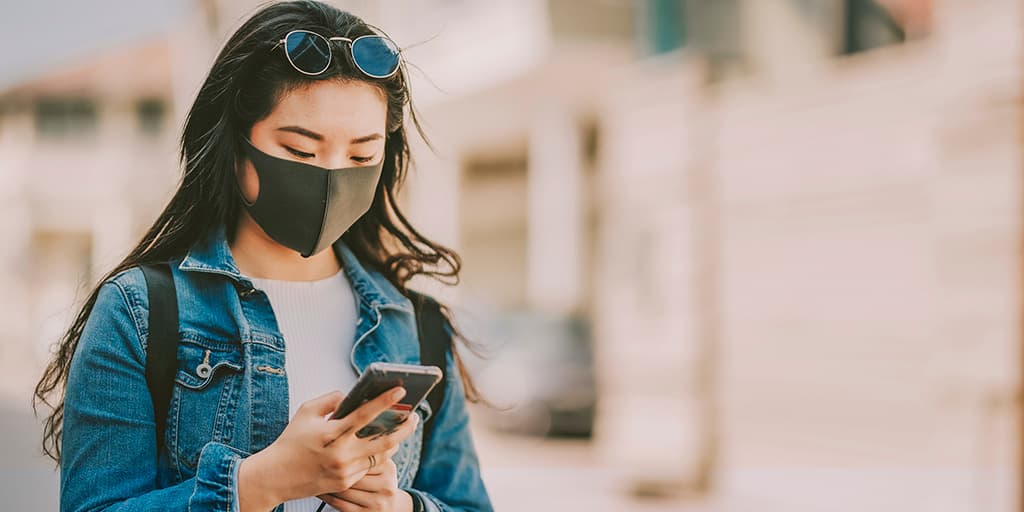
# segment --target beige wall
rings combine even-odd
[[[603,415],[599,434],[608,457],[633,466],[637,479],[647,479],[652,465],[678,476],[680,485],[693,484],[704,444],[702,406],[718,408],[717,498],[741,510],[754,505],[782,510],[1010,510],[1015,500],[1016,409],[1012,402],[1019,374],[1020,114],[1021,61],[1017,4],[995,1],[942,3],[938,30],[929,40],[840,60],[810,75],[785,75],[786,82],[731,81],[703,95],[688,85],[700,72],[679,67],[676,75],[626,83],[609,100],[606,118],[633,137],[609,150],[604,191],[614,200],[606,220],[606,280],[598,316],[605,397],[617,406]],[[645,149],[658,151],[627,176],[616,174],[617,162]],[[698,378],[702,364],[712,365],[716,386],[706,391]],[[711,291],[693,272],[711,268]],[[694,240],[717,243],[710,252]],[[710,175],[710,188],[693,186]],[[652,392],[653,381],[669,390]],[[718,300],[711,310],[701,299]],[[658,443],[643,441],[655,431]]]

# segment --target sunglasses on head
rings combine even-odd
[[[293,30],[277,43],[284,46],[286,56],[290,64],[301,73],[308,75],[319,75],[328,69],[332,60],[332,41],[341,41],[349,44],[352,60],[358,69],[367,76],[374,78],[388,78],[398,70],[400,62],[400,50],[391,39],[380,35],[364,35],[352,39],[344,37],[325,37],[309,30]]]

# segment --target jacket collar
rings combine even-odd
[[[413,312],[412,303],[380,273],[366,269],[351,250],[339,239],[332,246],[334,252],[351,283],[358,297],[365,303],[375,308],[391,308]],[[242,275],[231,253],[226,234],[226,227],[222,224],[218,224],[202,239],[193,245],[177,267],[181,270],[218,274],[231,278],[235,285],[247,288],[253,287],[251,281]]]
[[[413,314],[413,308],[411,300],[401,293],[388,279],[378,272],[366,269],[347,245],[339,238],[333,245],[334,252],[351,283],[357,295],[366,303],[374,307],[399,309]]]
[[[234,281],[242,283],[249,282],[241,274],[231,253],[227,242],[224,224],[219,224],[209,231],[205,237],[197,241],[189,250],[177,267],[183,271],[193,271],[220,274],[229,277]]]

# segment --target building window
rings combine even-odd
[[[638,12],[633,0],[547,0],[547,7],[551,32],[558,40],[596,40],[625,42],[637,37]]]
[[[93,100],[78,98],[52,98],[38,100],[35,106],[35,123],[37,132],[44,138],[66,138],[90,135],[95,132],[98,120],[96,104]]]
[[[646,4],[647,33],[648,37],[647,44],[651,53],[656,54],[668,53],[683,46],[686,41],[684,4],[683,0],[648,0]]]
[[[907,37],[903,27],[893,16],[889,9],[872,0],[845,0],[844,33],[842,47],[842,53],[847,54],[857,53],[884,46],[904,42]]]
[[[144,134],[150,136],[157,136],[162,132],[164,125],[166,114],[166,103],[159,99],[151,98],[139,101],[136,106],[136,112],[138,123],[139,131]]]

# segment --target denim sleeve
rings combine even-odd
[[[240,462],[247,454],[223,444],[210,442],[201,452],[195,477],[165,488],[157,489],[157,457],[153,408],[145,378],[145,353],[141,341],[146,334],[138,319],[147,313],[138,303],[140,296],[115,280],[101,285],[95,305],[86,322],[71,362],[65,396],[60,474],[60,511],[140,511],[145,510],[238,511],[237,476]]]
[[[450,352],[447,358],[446,389],[442,407],[434,413],[434,430],[423,449],[422,462],[411,487],[403,490],[421,496],[429,512],[480,511],[494,511],[482,478],[477,455],[469,426],[469,419],[461,376]]]

